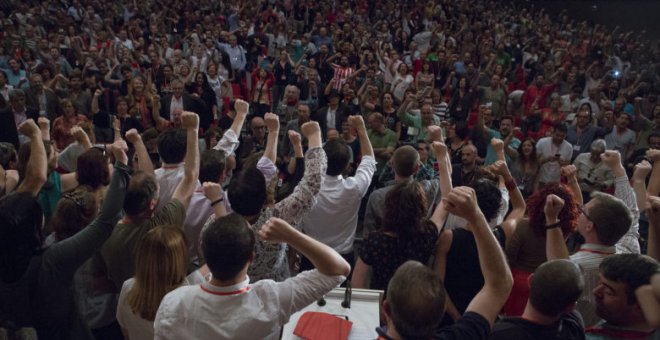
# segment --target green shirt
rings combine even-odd
[[[168,225],[183,228],[186,212],[182,203],[176,199],[172,199],[155,215],[151,218],[134,223],[125,223],[121,220],[115,227],[110,237],[106,242],[101,249],[101,255],[107,271],[108,276],[119,290],[126,280],[134,276],[135,271],[134,264],[138,246],[141,240],[146,233],[155,227]]]
[[[412,142],[416,143],[418,141],[423,141],[427,139],[428,132],[426,128],[422,126],[422,122],[421,113],[419,112],[415,114],[410,112],[406,112],[398,116],[403,124],[412,127],[416,128],[418,131],[417,135],[412,135]],[[439,125],[439,119],[434,115],[432,125]]]
[[[368,130],[368,137],[374,149],[391,147],[396,149],[397,143],[397,137],[395,132],[389,129],[385,128],[383,135],[372,130]],[[381,158],[376,156],[377,166],[377,172],[379,175],[386,164],[389,159]]]

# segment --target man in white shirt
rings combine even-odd
[[[155,339],[279,339],[282,326],[289,320],[290,316],[320,298],[341,283],[351,270],[349,264],[330,248],[296,230],[283,220],[276,218],[269,219],[258,233],[262,240],[270,242],[285,242],[311,260],[316,269],[304,272],[283,282],[277,283],[271,280],[262,280],[252,285],[246,271],[255,257],[255,235],[244,218],[235,213],[215,220],[202,234],[202,252],[212,275],[209,281],[197,286],[185,286],[172,291],[163,298],[154,322]]]
[[[173,193],[175,188],[183,176],[184,165],[183,161],[185,154],[186,145],[185,132],[175,129],[166,131],[159,136],[158,145],[158,150],[164,165],[160,168],[154,171],[159,184],[159,201],[156,211],[158,211],[167,204]],[[231,155],[239,145],[238,136],[239,135],[248,112],[249,107],[248,103],[242,100],[237,100],[235,104],[236,111],[236,115],[230,129],[226,131],[222,138],[212,149],[224,151],[226,155]],[[198,183],[197,188],[201,185]]]
[[[544,210],[546,217],[547,256],[548,260],[559,259],[569,259],[580,266],[585,279],[585,288],[582,295],[578,301],[577,307],[584,320],[586,328],[592,326],[600,319],[596,313],[597,304],[593,293],[595,288],[599,285],[599,266],[604,259],[616,253],[640,253],[639,236],[639,211],[634,191],[629,183],[625,170],[621,162],[621,155],[616,151],[610,150],[601,155],[602,161],[605,165],[611,168],[616,178],[614,196],[603,193],[593,193],[591,200],[579,209],[581,213],[577,221],[577,230],[586,241],[575,254],[569,256],[559,224],[558,216],[564,204],[563,200],[553,195],[548,196]]]
[[[557,123],[554,127],[554,132],[552,136],[542,138],[537,142],[536,147],[537,156],[541,167],[539,171],[539,180],[540,184],[552,183],[559,182],[560,178],[560,167],[569,164],[572,157],[573,148],[570,143],[565,140],[567,132],[567,126],[562,123]]]
[[[301,228],[305,233],[313,238],[322,242],[331,247],[351,263],[354,259],[353,248],[360,204],[370,185],[376,166],[373,149],[368,137],[363,118],[359,116],[350,116],[348,120],[350,125],[357,131],[360,142],[362,158],[354,177],[345,178],[341,175],[348,165],[350,156],[345,143],[340,140],[330,140],[323,146],[328,158],[328,168],[324,176],[317,202],[302,221]],[[301,264],[301,269],[310,268],[310,263],[304,259]]]

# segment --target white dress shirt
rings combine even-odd
[[[200,285],[181,287],[167,294],[161,303],[154,322],[155,339],[278,339],[283,325],[289,320],[290,316],[317,300],[344,281],[345,276],[327,276],[315,270],[303,272],[296,276],[279,283],[269,280],[263,280],[249,285],[249,278],[238,284],[226,287],[219,287],[206,282]]]
[[[301,224],[302,230],[311,237],[331,247],[341,254],[346,254],[352,251],[356,229],[360,204],[369,187],[376,168],[376,159],[372,156],[364,156],[361,161],[354,177],[343,178],[343,176],[334,176],[324,175],[317,201],[310,211],[304,218]]]
[[[183,178],[184,174],[184,163],[177,164],[165,164],[154,172],[159,185],[159,200],[156,210],[157,212],[164,207],[171,198],[177,186]],[[216,150],[221,150],[225,152],[227,156],[232,154],[238,146],[239,142],[237,137],[233,130],[229,129],[225,133],[219,142],[213,148]],[[198,180],[196,188],[199,188],[201,185]]]

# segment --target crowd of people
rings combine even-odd
[[[299,0],[25,1],[8,0],[0,6],[0,333],[21,338],[84,339],[278,338],[289,317],[341,284],[384,291],[379,339],[658,339],[660,326],[660,44],[634,32],[572,19],[570,11],[552,14],[524,3],[483,0],[378,1],[366,0],[320,2]]]

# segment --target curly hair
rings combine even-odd
[[[568,187],[559,183],[550,183],[541,187],[530,196],[526,201],[527,209],[527,214],[529,217],[529,224],[532,229],[540,235],[545,235],[546,231],[545,224],[546,226],[544,209],[547,196],[551,194],[557,195],[564,200],[565,204],[558,217],[560,221],[562,233],[566,236],[575,230],[577,225],[577,220],[579,216],[578,204]]]
[[[428,224],[424,223],[428,205],[426,196],[420,184],[415,181],[406,181],[396,184],[386,195],[385,200],[385,212],[383,220],[383,230],[395,233],[402,239],[409,239],[414,235],[424,231],[424,227]]]
[[[50,228],[54,231],[56,239],[59,241],[66,239],[76,234],[90,223],[96,215],[98,208],[98,203],[93,190],[89,187],[85,186],[79,186],[74,190],[63,195],[56,208],[50,221]]]

